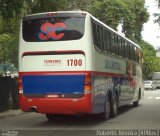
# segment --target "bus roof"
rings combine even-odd
[[[91,14],[85,11],[78,10],[76,11],[59,11],[49,12],[45,12],[33,14],[26,15],[26,17],[35,16],[40,15],[50,14],[54,13],[52,14],[57,13],[80,13]]]

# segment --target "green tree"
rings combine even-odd
[[[131,0],[133,1],[127,0],[57,0],[13,0],[0,0],[0,6],[1,4],[0,13],[0,62],[9,62],[13,63],[17,65],[18,40],[19,30],[19,23],[21,18],[27,14],[31,14],[33,13],[53,11],[62,10],[67,9],[65,10],[80,9],[85,10],[90,12],[99,19],[105,23],[109,26],[116,30],[118,25],[122,23],[123,31],[127,37],[138,42],[141,38],[142,25],[146,22],[149,16],[147,11],[144,5],[144,0]],[[150,66],[154,60],[154,58],[147,57],[153,55],[153,49],[148,47],[149,45],[143,41],[141,43],[144,50],[144,58],[148,65],[148,73],[154,70],[153,65]],[[158,62],[158,58],[156,61]]]
[[[17,37],[14,36],[16,35],[11,34],[7,33],[9,34],[0,34],[0,52],[1,50],[0,57],[0,62],[3,63],[12,63],[16,65],[17,67],[17,62],[18,56],[17,58],[18,54],[17,45],[18,45],[18,41]]]
[[[17,67],[18,59],[18,42],[19,30],[19,26],[21,18],[27,14],[29,14],[41,12],[54,11],[59,10],[64,8],[66,3],[67,3],[66,0],[22,0],[0,0],[0,6],[1,4],[0,13],[0,63],[14,63]]]
[[[123,1],[127,6],[127,7],[130,12],[130,14],[125,13],[128,15],[124,16],[123,25],[123,32],[125,33],[126,37],[127,37],[131,39],[136,42],[140,41],[142,38],[141,31],[142,33],[143,28],[143,24],[147,22],[149,18],[149,14],[146,7],[145,6],[145,1],[143,0],[131,0],[133,1],[126,0],[128,1],[124,0]]]
[[[89,6],[91,5],[91,1],[89,0],[66,0],[67,5],[66,6],[65,10],[80,10],[89,11]]]
[[[156,51],[154,47],[150,44],[142,40],[139,42],[139,44],[141,47],[143,51],[143,55],[145,63],[145,69],[144,74],[146,79],[150,78],[152,77],[152,73],[155,71],[156,67],[156,65],[159,65],[157,64],[156,63]]]
[[[155,64],[154,62],[154,71],[156,72],[160,72],[160,58],[158,57],[157,56],[154,60]]]
[[[19,27],[19,20],[16,19],[18,18],[14,18],[10,19],[12,18],[8,19],[10,18],[5,19],[2,17],[0,17],[0,63],[13,63],[16,67],[18,64],[17,65],[18,61],[18,43]]]
[[[144,4],[145,3],[144,0],[131,0],[133,1],[125,0],[92,0],[90,8],[90,12],[95,16],[105,23],[109,26],[116,30],[119,24],[122,24],[123,32],[125,35],[127,37],[132,40],[136,41],[136,42],[141,40],[142,36],[141,37],[141,32],[143,28],[143,24],[147,22],[149,17],[149,12],[148,14],[147,9]]]
[[[8,20],[6,19],[16,18],[20,16],[16,16],[21,12],[21,8],[23,3],[23,0],[0,0],[0,6],[1,4],[0,12],[0,16],[4,18],[2,19]]]
[[[126,13],[128,13],[128,16],[130,16],[130,13],[127,8],[125,4],[125,3],[120,0],[98,0],[100,1],[96,0],[92,0],[92,5],[90,7],[89,11],[100,20],[102,21],[109,26],[116,30],[118,25],[121,23],[122,23],[123,17],[127,15]]]
[[[160,0],[156,0],[158,1],[158,5],[160,8]]]
[[[21,13],[22,15],[29,14],[44,12],[49,12],[56,11],[64,9],[67,3],[67,1],[65,0],[23,0],[22,13]]]
[[[1,4],[0,12],[0,16],[1,16],[5,19],[18,18],[23,15],[25,15],[29,13],[48,12],[46,11],[55,11],[63,9],[66,5],[64,5],[68,3],[67,2],[66,0],[0,0],[0,6]]]
[[[156,18],[155,23],[158,23],[160,26],[160,13],[154,13],[154,15]],[[156,0],[157,2],[158,7],[160,10],[160,0]]]

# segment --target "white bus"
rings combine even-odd
[[[29,15],[23,18],[21,25],[20,34],[19,57],[19,82],[20,102],[20,106],[23,111],[32,111],[45,114],[48,119],[51,120],[55,119],[59,116],[68,114],[72,115],[77,114],[98,114],[103,120],[107,120],[110,117],[114,117],[117,115],[119,107],[127,104],[133,103],[134,106],[138,106],[139,101],[143,95],[142,70],[142,51],[139,46],[128,39],[120,35],[115,31],[88,13],[83,11],[61,11],[57,12],[53,12],[36,14]]]

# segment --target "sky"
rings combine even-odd
[[[152,15],[157,12],[157,13],[159,12],[160,14],[160,9],[158,9],[157,4],[155,1],[156,0],[145,0],[145,4],[148,9],[148,11],[150,14],[150,18],[148,22],[144,24],[143,29],[142,35],[143,39],[152,45],[153,45],[157,50],[159,46],[160,48],[160,27],[159,25],[154,23],[155,17]]]

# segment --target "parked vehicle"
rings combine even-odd
[[[152,78],[154,82],[155,80],[156,87],[159,88],[160,88],[160,72],[154,72]]]
[[[144,89],[148,90],[146,89],[155,90],[156,90],[157,86],[156,88],[156,82],[151,80],[148,80],[144,81]]]
[[[0,76],[4,76],[2,77],[7,76],[11,76],[12,78],[17,77],[18,77],[18,71],[13,64],[7,63],[1,63],[0,66]]]

